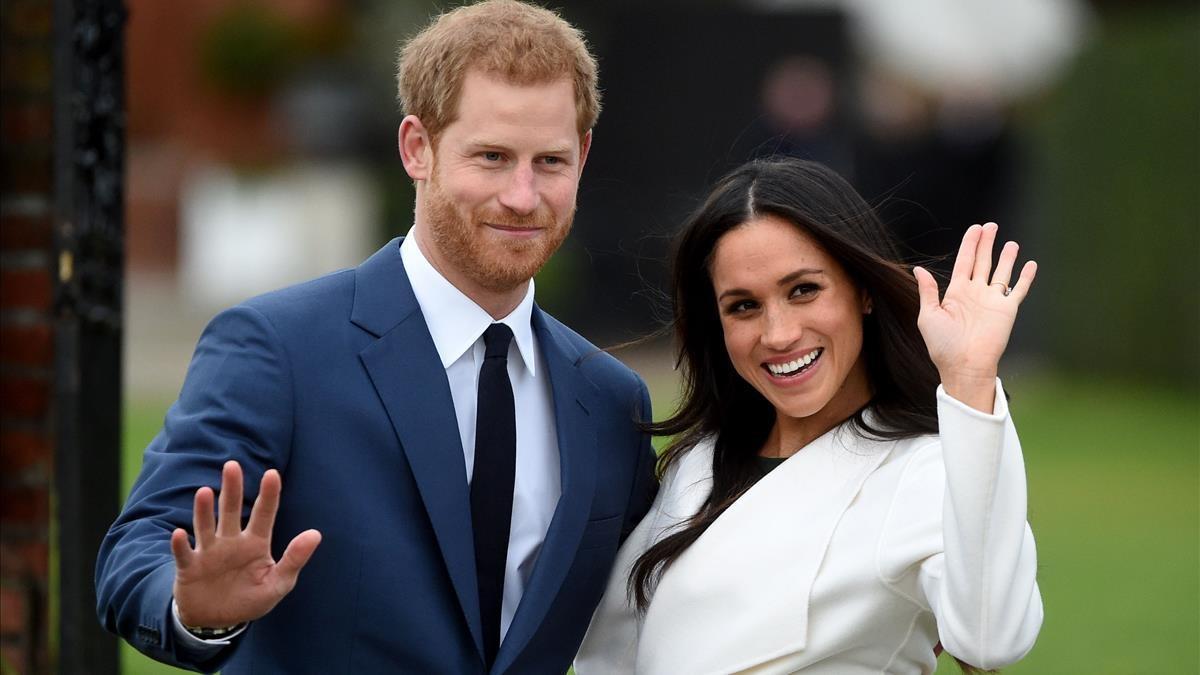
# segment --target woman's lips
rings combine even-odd
[[[820,359],[824,352],[824,348],[816,348],[806,352],[802,353],[787,361],[775,361],[762,364],[764,370],[772,382],[781,385],[793,385],[809,379],[820,363]]]

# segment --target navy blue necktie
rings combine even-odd
[[[478,389],[474,465],[470,489],[471,508],[485,658],[488,669],[493,664],[499,647],[505,570],[510,530],[514,485],[516,438],[514,397],[507,371],[507,352],[514,334],[505,324],[494,323],[484,333],[485,355],[479,378]]]

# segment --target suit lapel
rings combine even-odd
[[[474,563],[469,494],[463,453],[449,385],[441,362],[402,265],[397,238],[358,267],[352,322],[378,337],[359,355],[385,408],[411,468],[457,596],[477,648],[482,655],[481,623]]]
[[[552,390],[561,468],[561,495],[538,558],[511,625],[502,643],[492,672],[501,673],[512,664],[541,625],[550,607],[556,598],[574,558],[589,516],[595,485],[596,444],[595,421],[588,412],[595,409],[596,387],[579,372],[579,362],[583,356],[559,333],[559,329],[535,306],[532,320],[539,347],[546,362]]]

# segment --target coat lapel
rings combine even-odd
[[[502,643],[492,673],[502,673],[509,667],[541,625],[563,582],[576,554],[590,511],[595,484],[596,441],[595,422],[588,411],[595,410],[596,387],[579,372],[579,364],[583,356],[560,334],[560,330],[535,306],[532,320],[539,347],[546,362],[552,390],[561,468],[561,495],[536,563],[509,630]]]
[[[673,564],[663,576],[646,613],[639,644],[654,646],[637,651],[638,672],[727,673],[741,671],[766,657],[799,651],[807,645],[809,600],[813,583],[838,523],[867,478],[889,454],[894,442],[863,441],[843,425],[820,437],[771,472],[737,500]],[[692,476],[679,475],[679,481],[702,483],[712,478],[711,446],[705,462],[690,465],[701,468]]]
[[[482,655],[481,622],[474,562],[469,493],[463,452],[450,389],[444,370],[402,264],[397,238],[362,264],[357,271],[352,322],[378,338],[358,354],[386,410],[406,456],[430,520],[454,588],[477,648]]]

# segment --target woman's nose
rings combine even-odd
[[[786,310],[782,309],[773,309],[768,307],[764,313],[764,322],[761,340],[763,346],[776,351],[785,351],[800,341],[803,332],[802,327],[796,317]]]

